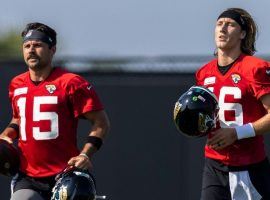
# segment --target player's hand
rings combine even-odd
[[[13,140],[9,137],[4,135],[0,135],[0,139],[2,139],[6,141],[11,144],[13,144]]]
[[[223,149],[234,143],[237,139],[237,136],[235,128],[220,128],[212,133],[213,135],[213,137],[207,140],[207,145],[209,145],[212,149],[219,150]]]
[[[85,156],[81,155],[77,155],[79,156],[73,157],[68,161],[68,165],[76,167],[82,169],[87,170],[91,170],[93,167],[91,160]]]

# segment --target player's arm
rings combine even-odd
[[[260,99],[263,105],[267,112],[267,114],[263,116],[263,117],[256,121],[252,123],[254,130],[256,135],[262,135],[270,132],[270,94],[265,94],[267,95],[263,95]]]
[[[84,117],[90,121],[92,125],[92,127],[89,133],[87,141],[82,150],[81,153],[85,154],[89,157],[91,158],[96,151],[100,148],[105,137],[108,132],[110,124],[109,125],[109,120],[105,111],[104,110],[100,111],[88,112],[84,114]]]
[[[12,143],[14,139],[16,139],[19,135],[19,119],[13,118],[9,124],[0,135],[0,138],[3,139],[4,139],[10,143]]]
[[[92,127],[88,135],[87,141],[83,147],[81,152],[79,156],[74,157],[69,160],[68,164],[71,165],[81,168],[85,169],[90,168],[92,168],[91,158],[92,158],[94,154],[101,146],[105,137],[108,132],[110,124],[106,112],[103,110],[99,111],[94,111],[85,113],[84,116],[92,125],[91,127]]]
[[[237,140],[241,139],[254,137],[257,135],[262,135],[270,132],[270,94],[266,94],[261,97],[260,100],[262,103],[267,112],[265,115],[256,121],[252,123],[244,124],[244,125],[233,128],[223,128],[219,129],[214,132],[214,136],[210,139],[208,139],[207,144],[212,148],[218,150],[222,149],[232,144]]]

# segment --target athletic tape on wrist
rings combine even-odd
[[[246,138],[254,137],[256,136],[255,131],[253,127],[252,123],[247,123],[249,124],[243,124],[245,125],[235,127],[237,135],[238,140]]]

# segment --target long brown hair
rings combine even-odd
[[[233,11],[239,13],[245,22],[245,26],[246,36],[242,39],[241,44],[241,51],[246,54],[249,55],[253,55],[256,51],[255,44],[258,31],[257,25],[250,14],[245,10],[241,8],[229,8],[225,11]],[[217,56],[217,52],[215,51],[214,55]]]

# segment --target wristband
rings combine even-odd
[[[94,145],[92,146],[95,146],[97,150],[99,150],[103,143],[103,140],[101,138],[94,136],[88,136],[86,142],[86,143],[90,143]]]
[[[80,153],[79,156],[82,156],[88,159],[89,161],[90,159],[86,153]]]
[[[7,126],[10,128],[12,128],[16,131],[17,135],[19,134],[20,130],[19,125],[15,123],[11,123]]]
[[[255,131],[253,127],[252,123],[247,123],[249,124],[243,124],[245,125],[235,127],[237,135],[238,140],[246,138],[254,137],[256,136]]]

